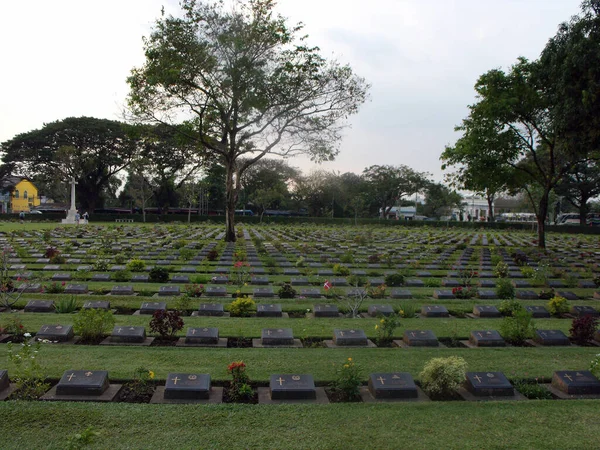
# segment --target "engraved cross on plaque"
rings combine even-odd
[[[285,380],[280,376],[280,378],[275,381],[278,381],[280,385],[281,387],[282,385]]]

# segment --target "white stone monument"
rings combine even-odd
[[[71,203],[69,211],[68,209],[67,217],[61,221],[64,224],[77,224],[76,218],[77,210],[75,204],[75,185],[78,184],[73,177],[70,182],[71,186]]]

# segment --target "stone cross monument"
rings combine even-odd
[[[61,221],[64,224],[76,224],[76,218],[75,218],[77,211],[75,204],[75,185],[78,184],[72,176],[70,183],[71,187],[71,203],[69,211],[68,209],[67,217]]]

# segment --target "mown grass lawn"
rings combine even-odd
[[[374,404],[286,405],[217,405],[209,406],[181,405],[49,403],[37,402],[0,402],[0,446],[5,450],[31,448],[66,449],[68,437],[92,425],[100,434],[89,448],[100,449],[208,449],[212,448],[241,449],[490,449],[495,448],[518,449],[598,449],[598,401],[541,401],[473,403],[457,402]]]

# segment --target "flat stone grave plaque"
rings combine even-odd
[[[581,280],[579,281],[578,282],[578,288],[593,289],[594,289],[597,287],[595,283],[593,281],[585,280]]]
[[[210,374],[169,373],[166,380],[164,392],[164,399],[191,399],[195,400],[200,399],[208,399],[210,394],[211,386]]]
[[[26,265],[22,264],[14,264],[10,266],[10,270],[24,270],[26,269]]]
[[[366,276],[366,271],[359,269],[353,269],[349,272],[353,275],[360,276]]]
[[[405,281],[405,285],[408,287],[425,287],[425,285],[423,281],[418,279],[408,279]]]
[[[561,391],[569,395],[600,395],[600,381],[589,371],[554,371],[552,379],[552,386]]]
[[[140,307],[140,314],[147,315],[151,315],[155,313],[157,311],[166,311],[166,303],[164,302],[143,302]]]
[[[71,279],[72,278],[70,273],[56,273],[52,275],[51,280],[54,281],[70,281]]]
[[[88,291],[88,285],[86,284],[70,284],[66,286],[65,290],[65,294],[86,294]]]
[[[333,339],[333,343],[338,346],[368,346],[368,340],[366,335],[364,331],[360,329],[334,329]]]
[[[222,297],[226,296],[227,292],[225,287],[215,286],[208,286],[205,288],[205,292],[207,296],[217,296]]]
[[[321,269],[317,271],[317,275],[320,276],[324,276],[329,277],[334,275],[334,274],[333,270],[329,269]]]
[[[179,296],[180,294],[180,287],[176,285],[169,285],[165,286],[161,286],[159,287],[158,296]]]
[[[91,281],[98,282],[106,282],[111,281],[111,278],[109,274],[94,274],[91,279]]]
[[[477,330],[470,332],[469,342],[478,347],[499,347],[507,345],[504,340],[499,333],[495,330]]]
[[[495,281],[491,280],[483,279],[478,281],[480,282],[478,283],[479,287],[486,288],[495,288],[496,286],[496,285]]]
[[[20,285],[18,289],[23,292],[26,293],[37,293],[42,291],[42,285],[39,283],[24,283]]]
[[[156,262],[157,266],[167,266],[171,265],[171,262],[172,261],[163,259],[164,260],[157,260]]]
[[[464,387],[475,396],[511,396],[515,395],[514,388],[502,372],[467,372]]]
[[[570,346],[571,344],[569,339],[562,331],[558,330],[535,330],[534,341],[539,344],[545,346]]]
[[[197,268],[192,266],[184,266],[179,269],[179,272],[186,273],[195,273],[197,270]]]
[[[266,287],[262,288],[254,288],[253,291],[253,296],[256,297],[270,298],[275,296],[275,294],[272,288],[270,287]]]
[[[29,271],[25,272],[18,272],[11,276],[11,278],[20,281],[25,281],[31,279],[33,276],[33,272]]]
[[[566,286],[566,284],[561,280],[548,280],[547,285],[552,288],[565,288]]]
[[[149,280],[149,275],[141,274],[137,275],[133,275],[131,279],[132,282],[148,282]]]
[[[282,317],[282,309],[281,304],[257,304],[257,317]]]
[[[114,265],[109,268],[109,271],[113,272],[122,271],[126,270],[126,266],[124,265]]]
[[[273,400],[313,400],[317,398],[316,389],[312,375],[303,374],[299,375],[283,374],[271,375],[269,388],[272,401]]]
[[[43,325],[40,329],[36,335],[36,339],[39,340],[43,339],[52,341],[65,342],[70,341],[74,336],[74,334],[72,325]]]
[[[422,306],[421,311],[421,315],[425,317],[431,318],[442,317],[449,317],[449,313],[445,306],[439,305],[425,305],[427,306]]]
[[[558,291],[555,293],[559,296],[571,301],[579,300],[579,297],[574,293],[570,291]]]
[[[109,388],[108,372],[101,370],[97,371],[75,370],[69,370],[64,373],[56,387],[56,395],[91,396],[100,396]]]
[[[537,294],[533,291],[527,290],[516,290],[515,295],[516,299],[529,300],[536,300],[539,298]]]
[[[284,275],[293,276],[299,275],[301,274],[299,270],[297,269],[291,268],[287,268],[283,270]],[[280,264],[279,264],[280,266],[282,265]]]
[[[501,314],[497,308],[498,307],[487,305],[476,305],[473,309],[473,315],[482,318],[496,318],[501,317]]]
[[[339,309],[336,305],[322,304],[318,304],[314,306],[314,317],[339,317]]]
[[[460,286],[460,284],[457,280],[451,279],[443,279],[442,282],[442,286],[447,287],[451,287],[451,288]]]
[[[110,309],[110,302],[108,301],[85,301],[83,305],[82,309],[103,309],[107,310]]]
[[[401,289],[392,289],[390,295],[391,298],[396,299],[410,299],[412,298],[412,294],[409,290]]]
[[[251,284],[256,285],[268,285],[269,283],[269,278],[265,276],[255,276],[251,278]]]
[[[273,328],[266,328],[261,330],[261,345],[294,345],[294,340],[293,333],[291,328],[281,328],[277,329]]]
[[[310,298],[319,298],[321,297],[321,293],[319,289],[313,288],[308,288],[304,289],[301,289],[299,295],[303,297]]]
[[[201,303],[197,312],[197,316],[218,316],[220,317],[224,315],[224,305],[219,303]]]
[[[292,278],[291,281],[291,285],[294,286],[306,286],[310,285],[310,284],[307,278]]]
[[[50,300],[29,300],[24,309],[25,312],[39,312],[44,313],[55,312],[55,308],[54,301]]]
[[[212,272],[215,273],[225,274],[230,272],[230,268],[229,267],[225,267],[221,266],[213,269]]]
[[[266,272],[264,268],[260,267],[251,267],[250,269],[250,273],[254,275],[262,275],[266,274]],[[257,264],[259,263],[254,263]]]
[[[496,292],[493,290],[479,289],[477,292],[477,298],[485,300],[496,299],[498,298]]]
[[[433,295],[434,298],[442,300],[445,299],[454,299],[455,297],[451,290],[434,290]]]
[[[146,334],[144,326],[115,326],[110,337],[110,341],[113,342],[138,343],[143,343],[146,338]]]
[[[439,342],[435,334],[432,330],[405,330],[403,336],[403,342],[410,346],[419,347],[439,347]]]
[[[384,284],[385,284],[385,280],[382,278],[370,278],[369,277],[368,282],[372,287],[378,287]]]
[[[9,388],[10,384],[9,382],[8,371],[6,370],[0,370],[0,392],[4,391],[5,389]]]
[[[494,278],[495,276],[492,272],[482,271],[483,272],[479,272],[478,276],[480,279],[483,278]]]
[[[428,271],[418,271],[414,274],[418,277],[421,278],[426,277],[424,278],[431,277],[432,277],[432,273]]]
[[[185,342],[187,344],[219,344],[219,333],[218,328],[198,327],[188,328],[186,333]]]
[[[190,282],[189,277],[186,275],[174,275],[170,278],[169,282],[172,283],[178,283],[185,284]]]
[[[523,288],[529,288],[531,287],[531,283],[529,281],[521,280],[512,280],[512,282],[511,282],[513,286],[514,287],[518,289]]]
[[[389,316],[394,314],[394,310],[392,306],[390,305],[370,305],[369,307],[368,305],[368,310],[367,314],[372,317],[376,317],[380,314],[385,316]]]
[[[346,279],[344,278],[332,278],[330,281],[331,285],[334,286],[348,286],[348,283]]]
[[[229,280],[227,276],[225,275],[216,275],[218,276],[214,276],[211,278],[211,282],[215,284],[227,284]]]
[[[133,286],[128,286],[116,285],[111,288],[110,294],[113,295],[129,296],[134,294],[134,291]]]
[[[548,310],[543,306],[539,306],[527,305],[529,306],[525,306],[525,310],[532,315],[533,318],[550,318],[551,316]]]
[[[583,306],[575,305],[570,308],[570,313],[578,317],[582,317],[586,315],[589,315],[593,317],[599,317],[600,313],[592,307],[590,306]]]
[[[368,388],[370,393],[377,399],[405,399],[418,398],[418,390],[410,373],[404,372],[396,372],[394,373],[374,373],[369,375]]]

